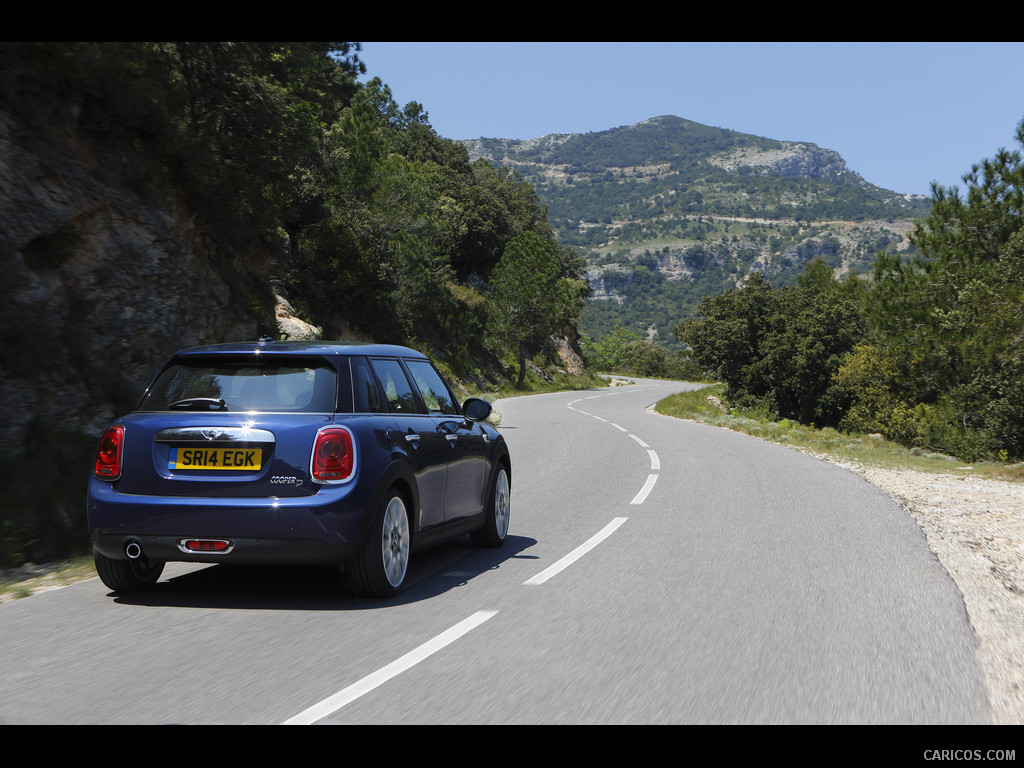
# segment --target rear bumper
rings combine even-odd
[[[126,550],[131,543],[140,547],[144,558],[155,560],[211,563],[216,562],[331,565],[343,563],[356,555],[362,546],[369,528],[368,499],[361,498],[356,486],[326,486],[316,495],[305,497],[249,499],[227,498],[182,498],[119,494],[111,484],[93,479],[90,484],[87,513],[93,546],[106,557],[127,560]],[[221,552],[195,552],[182,547],[190,539],[227,541],[228,546]]]
[[[141,557],[149,560],[206,563],[309,565],[339,565],[352,558],[358,550],[358,546],[312,538],[233,538],[219,539],[228,543],[229,549],[222,553],[183,551],[182,544],[192,537],[154,535],[130,533],[96,532],[91,539],[96,550],[113,559],[128,559],[126,552],[130,544],[137,544]]]

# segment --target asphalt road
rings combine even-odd
[[[0,606],[0,723],[119,723],[366,724],[971,723],[988,722],[989,711],[963,601],[911,518],[874,486],[842,469],[746,436],[659,416],[646,407],[686,384],[642,381],[634,386],[510,399],[497,404],[514,463],[510,538],[502,550],[476,550],[467,539],[418,554],[410,569],[410,584],[394,602],[362,601],[346,596],[334,575],[302,569],[246,569],[169,565],[156,589],[142,597],[114,597],[96,579]]]

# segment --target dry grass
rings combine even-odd
[[[22,598],[41,592],[66,586],[96,576],[92,556],[84,556],[73,560],[43,565],[26,564],[20,568],[0,572],[0,603]]]

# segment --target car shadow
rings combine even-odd
[[[337,611],[392,607],[421,601],[466,585],[475,577],[500,568],[507,560],[532,558],[525,552],[537,543],[533,538],[509,535],[503,546],[494,549],[475,547],[467,536],[413,553],[403,590],[392,599],[368,599],[355,597],[347,589],[340,571],[332,568],[217,564],[160,580],[151,590],[141,593],[109,593],[116,603],[152,607],[183,607],[211,609],[313,611]]]

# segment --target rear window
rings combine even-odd
[[[337,399],[337,378],[335,370],[323,361],[290,358],[276,361],[263,359],[258,362],[247,361],[215,360],[185,361],[173,365],[164,370],[141,401],[139,411],[189,410],[197,411],[258,411],[328,413],[334,412]]]

